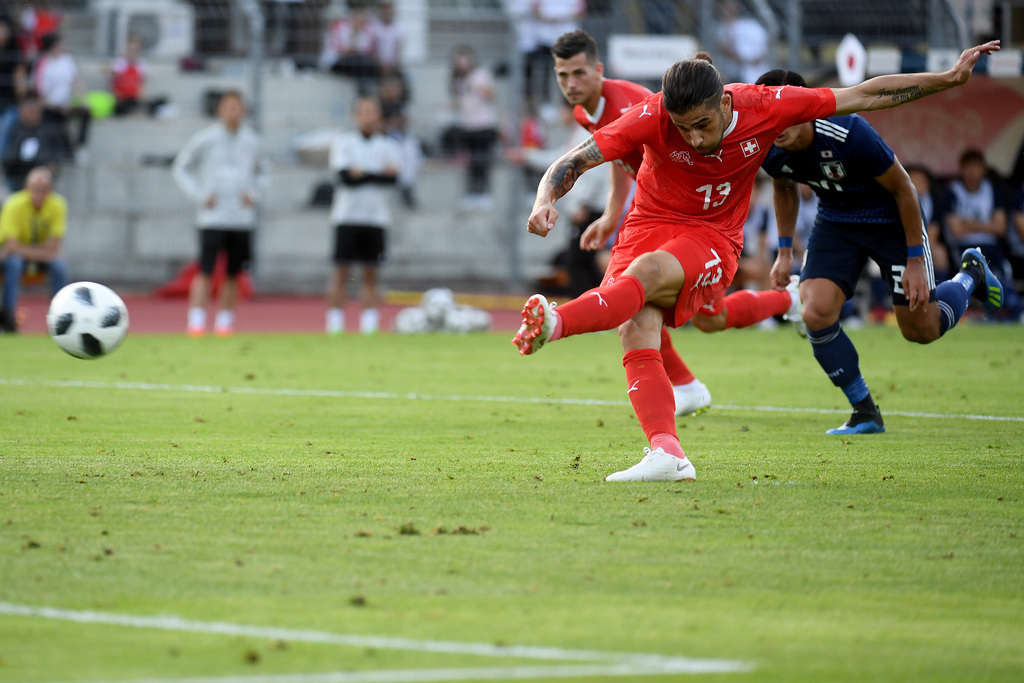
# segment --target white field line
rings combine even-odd
[[[557,665],[553,666],[417,669],[358,672],[330,672],[311,674],[293,674],[209,677],[173,678],[149,678],[115,682],[120,683],[407,683],[492,680],[500,681],[561,678],[622,677],[680,674],[715,673],[702,671],[684,671],[677,669],[654,669],[648,670],[630,665]],[[116,683],[112,681],[92,681],[84,683]]]
[[[179,392],[245,394],[280,396],[375,399],[382,400],[406,400],[533,404],[601,406],[630,406],[628,401],[539,397],[424,394],[416,393],[374,392],[304,389],[241,387],[184,384],[180,385],[155,383],[0,378],[0,386],[30,386]],[[772,406],[724,404],[713,404],[714,410],[803,414],[848,414],[850,409],[824,409]],[[1012,422],[1024,422],[1024,416],[1009,416],[901,411],[886,411],[884,415],[932,419],[953,419]]]
[[[0,614],[6,615],[44,618],[81,623],[258,638],[272,640],[329,644],[361,648],[401,650],[440,654],[451,654],[561,662],[595,662],[587,666],[496,667],[481,669],[431,669],[385,672],[341,672],[303,676],[301,680],[313,683],[380,681],[491,680],[598,675],[608,676],[649,675],[672,673],[733,673],[753,670],[753,664],[739,661],[554,648],[550,647],[428,640],[349,634],[214,622],[193,621],[170,615],[148,617],[22,605],[0,602]],[[209,679],[184,679],[193,682],[253,681],[270,683],[298,680],[292,675]]]

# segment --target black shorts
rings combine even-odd
[[[333,262],[337,265],[345,265],[353,263],[372,264],[377,265],[384,261],[386,243],[384,228],[378,226],[343,224],[335,226],[335,241],[333,257]]]
[[[245,269],[251,260],[252,229],[241,230],[201,228],[200,233],[200,269],[202,273],[208,276],[213,273],[217,258],[221,252],[225,252],[227,256],[227,274],[232,277]]]
[[[801,274],[801,280],[821,278],[834,282],[844,293],[847,299],[852,298],[856,285],[869,257],[878,264],[894,305],[906,306],[909,302],[902,287],[902,278],[907,264],[907,246],[903,225],[898,221],[881,224],[846,224],[827,221],[819,218],[815,223],[809,241],[804,265]],[[930,292],[929,301],[936,301],[934,268],[926,230],[922,224],[925,265]]]

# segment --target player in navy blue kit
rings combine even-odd
[[[969,248],[963,254],[963,268],[956,276],[936,287],[926,227],[922,218],[918,194],[907,172],[884,141],[867,121],[855,114],[816,120],[793,126],[779,135],[761,167],[773,178],[780,249],[771,274],[776,285],[788,282],[792,267],[792,240],[799,208],[797,183],[807,183],[819,197],[818,213],[807,248],[800,284],[804,321],[815,358],[832,382],[844,391],[854,410],[848,421],[827,434],[868,434],[885,432],[884,422],[860,371],[857,351],[839,323],[840,308],[851,296],[868,257],[874,260],[880,267],[892,299],[901,333],[909,341],[929,344],[954,326],[965,312],[972,293],[990,311],[1000,309],[1004,291],[978,248]],[[807,87],[802,77],[794,72],[774,69],[756,81],[761,85]]]

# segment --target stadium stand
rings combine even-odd
[[[88,163],[67,166],[57,182],[83,229],[72,231],[65,246],[81,277],[153,287],[167,281],[195,256],[190,207],[170,181],[168,162],[192,132],[208,122],[208,102],[213,94],[228,87],[241,87],[249,97],[261,95],[251,107],[275,166],[257,237],[254,278],[261,291],[316,292],[327,275],[330,233],[325,209],[310,205],[316,189],[328,179],[325,166],[299,151],[298,142],[347,124],[354,88],[344,80],[305,67],[318,57],[327,25],[346,11],[346,3],[335,0],[304,0],[297,15],[299,46],[295,55],[280,55],[274,41],[258,44],[251,37],[264,32],[252,18],[263,3],[247,0],[56,0],[48,4],[61,14],[61,30],[90,90],[102,90],[108,82],[106,69],[130,32],[143,36],[152,92],[167,96],[172,105],[162,117],[133,116],[93,121]],[[516,140],[520,116],[515,29],[502,0],[397,0],[397,17],[408,28],[404,67],[411,87],[410,127],[425,144],[428,155],[419,176],[415,211],[397,205],[390,256],[382,275],[389,283],[461,284],[505,292],[541,275],[562,241],[529,239],[523,228],[532,190],[525,186],[518,168],[499,164],[494,170],[495,210],[460,213],[456,208],[465,177],[461,162],[430,156],[448,104],[448,60],[452,44],[470,43],[497,77],[504,141]],[[833,46],[848,29],[858,33],[866,45],[892,45],[901,51],[904,66],[922,67],[929,44],[957,48],[957,22],[948,14],[952,3],[932,0],[833,2],[822,0],[751,0],[741,3],[749,14],[773,20],[776,30],[775,58],[784,65],[789,56],[786,21],[793,3],[799,4],[802,32],[799,68],[826,76]],[[644,32],[642,0],[591,3],[583,24],[604,46],[611,32]],[[715,4],[704,0],[678,0],[676,29],[704,35]],[[561,131],[548,120],[549,143],[555,143]]]

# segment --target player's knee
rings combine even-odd
[[[914,343],[923,344],[927,344],[933,342],[940,336],[938,326],[932,326],[915,326],[901,327],[901,333],[906,340]]]
[[[802,319],[809,330],[821,330],[834,324],[838,318],[838,312],[820,309],[815,307],[805,307],[802,313]]]

